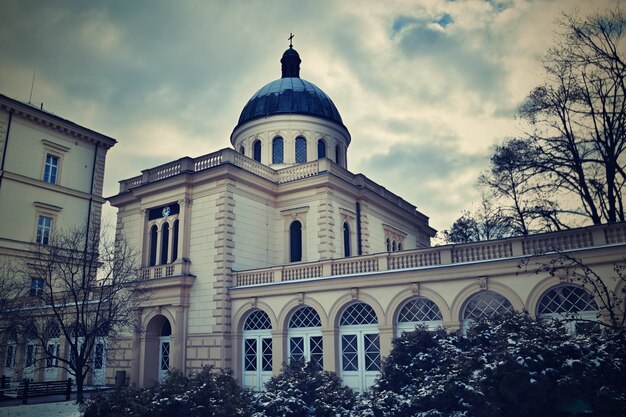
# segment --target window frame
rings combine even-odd
[[[70,149],[70,148],[46,139],[41,140],[43,147],[43,152],[41,168],[41,174],[40,176],[41,180],[49,184],[60,185],[61,183],[63,162],[66,154]],[[56,158],[57,162],[55,181],[53,182],[46,179],[47,161],[48,156]]]
[[[272,140],[272,164],[284,164],[285,158],[285,142],[282,136],[275,136]]]

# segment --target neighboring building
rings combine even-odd
[[[337,371],[348,385],[360,390],[372,384],[379,371],[382,358],[390,352],[392,338],[420,323],[454,329],[465,327],[481,315],[510,310],[526,310],[537,316],[581,312],[594,318],[599,307],[588,290],[569,282],[566,276],[556,277],[518,269],[519,261],[538,252],[558,248],[571,251],[602,272],[610,273],[613,262],[619,262],[626,246],[625,224],[586,228],[557,233],[460,245],[429,247],[435,232],[428,224],[428,218],[409,203],[364,176],[347,171],[347,155],[351,137],[331,99],[317,87],[299,77],[300,57],[291,47],[282,56],[282,77],[261,88],[246,104],[230,139],[233,147],[195,158],[186,157],[142,172],[140,176],[121,181],[119,194],[109,199],[118,210],[117,231],[141,251],[144,276],[149,277],[154,292],[141,314],[144,331],[122,341],[114,355],[109,357],[110,383],[116,370],[126,370],[134,384],[147,385],[172,368],[195,372],[205,363],[232,370],[243,385],[258,388],[290,358],[319,361],[325,369]]]
[[[106,200],[102,196],[106,153],[117,142],[111,138],[40,109],[0,94],[0,212],[4,214],[0,226],[0,262],[10,258],[27,258],[35,243],[47,244],[53,231],[74,228],[100,228],[102,205]],[[26,335],[10,334],[2,337],[6,351],[0,364],[2,374],[11,377],[55,380],[64,377],[65,373],[42,360],[43,351],[25,339]],[[34,294],[42,290],[42,280],[32,276],[30,292]],[[65,349],[60,339],[52,343],[52,349]],[[37,368],[36,363],[44,364]]]

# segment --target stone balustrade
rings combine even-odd
[[[147,267],[143,267],[140,272],[142,278],[147,279],[155,279],[190,274],[190,262],[174,262],[174,263],[152,266]]]
[[[314,278],[357,274],[384,271],[417,268],[520,257],[559,251],[563,251],[626,243],[626,222],[620,224],[593,226],[585,228],[540,234],[526,237],[517,237],[498,240],[440,246],[396,252],[317,261],[319,262],[293,264],[243,271],[233,271],[233,285],[238,286],[261,285],[275,282],[299,280]]]
[[[120,193],[129,191],[130,189],[171,177],[183,173],[190,173],[203,171],[224,164],[231,164],[236,166],[270,181],[280,184],[328,173],[353,184],[358,187],[367,189],[380,196],[401,208],[417,215],[416,207],[361,174],[353,174],[326,158],[275,170],[241,154],[231,149],[227,148],[195,158],[185,157],[172,162],[142,171],[143,175],[120,181]]]

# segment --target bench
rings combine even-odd
[[[17,389],[17,398],[22,398],[22,404],[26,404],[29,397],[65,394],[66,401],[70,400],[72,385],[72,379],[68,379],[64,381],[33,382],[25,380],[20,383]]]

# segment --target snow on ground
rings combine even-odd
[[[80,417],[81,413],[79,410],[78,405],[73,401],[68,401],[66,402],[59,402],[40,404],[25,405],[0,407],[0,417]]]

